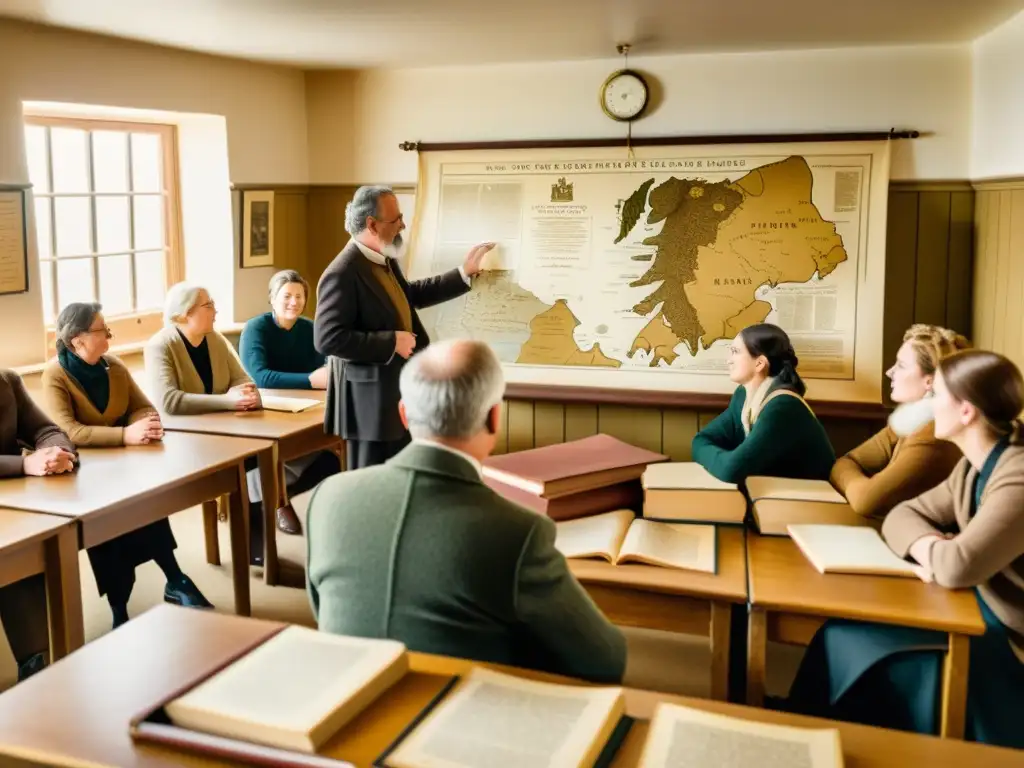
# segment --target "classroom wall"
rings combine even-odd
[[[973,48],[973,119],[971,176],[975,179],[988,179],[1024,175],[1024,53],[1024,11],[1001,26],[975,41]]]
[[[955,46],[873,48],[820,51],[630,57],[630,65],[652,76],[660,104],[633,126],[634,136],[883,130],[893,127],[917,129],[930,135],[894,146],[892,173],[894,179],[965,179],[969,177],[971,74],[971,47]],[[607,75],[622,64],[619,58],[605,60],[389,70],[306,74],[312,183],[415,183],[418,157],[397,147],[403,141],[449,142],[521,139],[620,137],[626,128],[608,119],[598,105],[598,90]]]
[[[222,115],[226,121],[230,181],[237,183],[284,184],[306,182],[309,166],[305,104],[305,82],[301,71],[203,55],[0,19],[0,51],[4,55],[0,80],[0,184],[28,183],[22,121],[22,101],[70,102],[120,107]],[[44,334],[34,235],[30,237],[30,293],[0,298],[0,366],[18,366],[40,362]],[[242,277],[234,260],[235,282],[248,286],[233,297],[235,319],[244,319],[265,307],[263,292],[253,293],[251,285],[264,284],[273,270],[246,270]]]

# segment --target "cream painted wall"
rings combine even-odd
[[[1024,175],[1024,12],[1000,27],[975,41],[974,45],[972,175],[975,179],[982,179]]]
[[[53,101],[219,115],[225,117],[230,181],[236,183],[306,183],[309,168],[304,77],[300,71],[207,56],[8,21],[0,19],[0,52],[4,53],[0,81],[0,183],[26,183],[28,178],[25,160],[21,102],[26,101]],[[40,362],[43,328],[34,237],[30,238],[30,293],[0,298],[0,366],[15,366]],[[261,294],[235,290],[234,319],[243,319],[263,309],[264,302]],[[232,251],[226,251],[223,259],[238,272]],[[248,284],[258,278],[247,274],[234,282]]]
[[[877,48],[761,54],[686,55],[630,59],[630,64],[659,80],[663,103],[634,126],[634,136],[696,134],[886,130],[892,127],[914,128],[933,135],[895,146],[892,174],[897,179],[965,179],[969,174],[971,79],[971,51],[969,46]],[[625,129],[605,117],[597,102],[598,88],[608,73],[622,64],[616,60],[441,68],[377,70],[306,75],[312,181],[343,183],[372,182],[413,183],[417,175],[416,153],[400,151],[398,144],[405,140],[445,141],[606,137],[622,135]]]

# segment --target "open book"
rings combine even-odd
[[[263,408],[267,410],[297,413],[323,404],[321,400],[310,398],[286,397],[266,394],[264,390],[259,390]]]
[[[698,463],[694,462],[653,463],[646,468],[642,477],[644,492],[643,516],[649,518],[743,524],[747,506],[746,499],[736,484],[719,481]]]
[[[533,681],[476,666],[456,687],[385,759],[390,768],[461,768],[539,766],[547,768],[592,768],[626,711],[622,688],[563,685]]]
[[[672,524],[634,518],[631,510],[618,510],[583,518],[557,523],[556,548],[567,558],[602,558],[613,564],[635,562],[715,574],[717,568],[716,535],[714,525]]]
[[[659,703],[651,722],[638,768],[738,768],[750,766],[776,766],[788,768],[842,768],[843,762],[839,731],[835,729],[811,729],[762,723],[708,712],[676,704]]]
[[[186,693],[163,706],[173,725],[202,732],[311,754],[408,671],[408,655],[404,644],[389,640],[373,640],[328,634],[293,624]]]
[[[827,525],[806,524],[788,526],[789,535],[814,567],[821,573],[836,573],[882,575],[917,577],[910,563],[897,556],[888,546],[874,528]]]
[[[756,476],[747,478],[746,487],[750,500],[752,513],[760,533],[768,535],[788,535],[787,526],[794,524],[828,524],[848,526],[872,526],[872,521],[854,512],[845,499],[828,481]]]

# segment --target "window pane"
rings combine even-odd
[[[46,141],[46,128],[42,126],[26,126],[26,150],[30,180],[36,193],[49,193],[48,163]]]
[[[92,253],[91,229],[91,210],[90,199],[86,197],[76,198],[55,198],[56,231],[56,246],[57,254],[62,256],[71,255],[80,255]]]
[[[130,236],[129,205],[129,197],[95,197],[96,210],[97,248],[97,253],[112,253],[131,249]]]
[[[130,256],[126,255],[102,257],[98,259],[99,277],[99,300],[103,307],[103,312],[108,316],[128,313],[132,311],[132,301],[130,279]]]
[[[87,148],[87,134],[84,130],[53,127],[51,131],[51,147],[53,168],[54,192],[80,193],[89,191]]]
[[[92,259],[75,259],[58,261],[57,266],[58,288],[58,301],[61,308],[72,302],[90,302],[95,300],[93,284]]]
[[[139,250],[164,247],[163,209],[164,203],[163,196],[137,196],[133,198],[134,210],[134,249]]]
[[[136,311],[153,310],[162,308],[165,291],[164,262],[164,252],[135,253],[136,276]]]
[[[162,172],[162,144],[160,135],[147,133],[133,133],[131,136],[132,154],[133,192],[154,192],[163,191]]]
[[[50,208],[51,200],[48,198],[34,200],[35,212],[35,222],[37,234],[37,240],[38,254],[40,258],[48,258],[54,256],[53,252]]]
[[[50,324],[54,322],[56,318],[56,313],[53,306],[53,278],[52,274],[53,266],[52,262],[45,261],[40,263],[40,283],[42,294],[45,323]]]
[[[128,192],[128,182],[127,134],[122,132],[102,131],[94,131],[92,135],[93,149],[93,165],[94,187],[96,192]]]

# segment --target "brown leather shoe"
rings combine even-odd
[[[290,503],[277,509],[276,514],[277,529],[285,533],[292,535],[297,535],[301,534],[301,525],[296,513]]]

